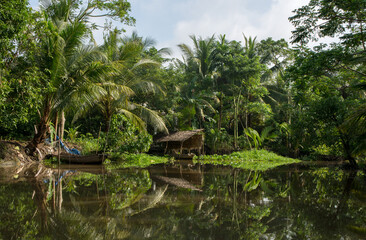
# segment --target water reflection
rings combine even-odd
[[[366,239],[366,178],[363,172],[344,171],[334,168],[318,168],[302,170],[295,167],[291,169],[281,169],[265,172],[246,171],[224,167],[194,165],[182,163],[174,166],[158,166],[147,169],[132,169],[110,170],[103,167],[77,166],[64,166],[53,169],[38,165],[29,166],[10,171],[2,171],[0,182],[0,239],[173,239],[341,239]]]

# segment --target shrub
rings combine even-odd
[[[124,153],[122,152],[135,153],[139,153],[148,151],[153,140],[151,135],[150,135],[144,130],[139,129],[130,122],[123,114],[117,114],[112,117],[111,123],[110,130],[106,138],[107,149],[108,151],[117,152]]]

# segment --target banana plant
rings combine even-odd
[[[263,145],[264,141],[269,140],[271,140],[277,137],[277,133],[276,135],[272,130],[274,129],[271,127],[267,127],[262,130],[261,134],[260,134],[254,129],[250,128],[246,128],[244,129],[244,133],[248,136],[249,140],[248,142],[250,146],[251,149],[259,149],[263,147]]]

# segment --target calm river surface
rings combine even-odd
[[[33,166],[15,171],[0,169],[0,239],[166,239],[366,239],[366,177],[363,172],[345,171],[337,168],[292,166],[264,172],[257,172],[214,166],[184,165],[158,166],[147,169],[115,169],[97,166],[63,166],[59,169],[52,169],[39,166]]]

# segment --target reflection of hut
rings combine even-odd
[[[175,186],[182,187],[181,184],[184,184],[183,188],[187,188],[196,190],[202,187],[204,183],[204,172],[202,168],[199,164],[192,166],[186,166],[179,164],[180,165],[168,166],[164,166],[164,168],[157,166],[150,167],[149,170],[150,177],[154,180],[159,180],[156,182],[161,183],[162,181],[165,185],[167,183]]]
[[[185,131],[180,131],[167,136],[163,137],[156,141],[159,143],[166,143],[164,154],[168,152],[168,151],[174,154],[178,152],[179,152],[179,156],[182,156],[184,150],[188,151],[188,154],[190,154],[192,150],[196,150],[199,155],[200,155],[203,147],[204,138],[203,137],[203,129],[199,129],[195,130]]]

